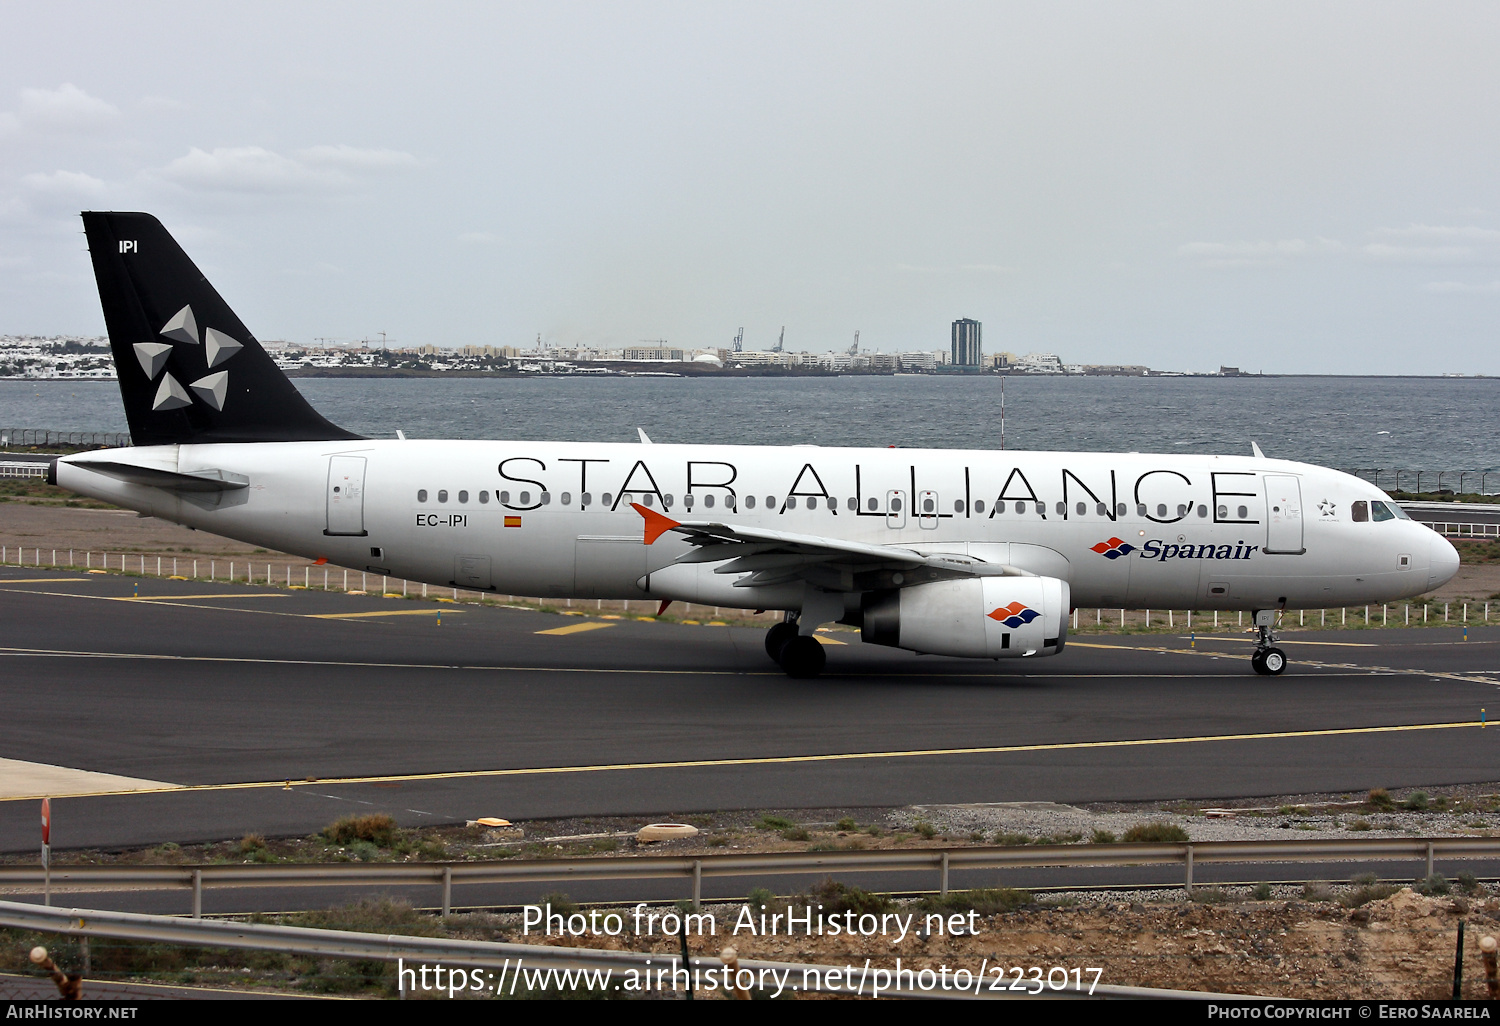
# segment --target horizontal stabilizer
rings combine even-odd
[[[73,460],[67,461],[73,466],[85,468],[126,482],[178,492],[222,492],[248,488],[249,481],[245,476],[215,469],[186,473],[105,460]]]

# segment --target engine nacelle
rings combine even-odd
[[[983,577],[928,583],[901,589],[866,593],[861,604],[863,641],[925,653],[963,657],[998,658],[1056,654],[1065,646],[1070,594],[1068,582],[1052,577]]]

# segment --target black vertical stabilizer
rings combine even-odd
[[[146,213],[84,212],[82,216],[132,440],[138,445],[186,443],[327,440],[360,438],[326,421],[305,400],[157,219]]]

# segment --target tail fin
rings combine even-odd
[[[309,405],[157,219],[146,213],[84,212],[82,216],[132,439],[138,445],[186,443],[355,439],[359,437],[328,422]]]

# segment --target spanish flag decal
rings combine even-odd
[[[522,526],[522,516],[505,516],[504,521],[504,527],[509,528],[518,528]]]

